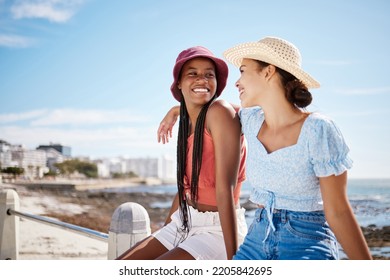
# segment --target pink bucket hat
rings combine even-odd
[[[217,98],[222,92],[225,87],[227,82],[228,72],[228,66],[223,60],[216,57],[214,55],[211,51],[204,47],[200,46],[195,46],[197,47],[192,47],[182,51],[177,57],[175,65],[173,69],[173,74],[174,80],[171,86],[171,91],[173,95],[176,100],[181,101],[181,95],[182,97],[181,91],[177,86],[179,78],[180,73],[183,66],[186,62],[194,58],[201,57],[205,57],[211,59],[215,63],[217,84],[216,94]]]

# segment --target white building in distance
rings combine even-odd
[[[159,158],[150,157],[140,158],[121,158],[123,157],[100,159],[95,161],[98,167],[98,171],[99,177],[109,177],[115,174],[128,174],[132,173],[139,177],[146,178],[158,178],[164,180],[174,180],[176,177],[176,170],[175,166],[176,162],[172,159],[166,156],[163,156]]]

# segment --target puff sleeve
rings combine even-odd
[[[314,172],[317,177],[324,177],[334,175],[339,175],[352,167],[352,161],[349,156],[349,148],[345,142],[343,135],[333,120],[324,117],[316,118],[313,129],[314,132],[309,142],[309,150],[311,162],[313,165]]]
[[[248,136],[258,132],[259,128],[259,123],[263,121],[264,117],[263,111],[262,111],[260,107],[251,107],[247,108],[241,108],[239,111],[239,115],[243,133]]]

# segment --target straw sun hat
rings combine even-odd
[[[297,47],[296,47],[291,43],[282,39],[274,37],[266,37],[256,42],[244,43],[231,48],[225,51],[224,54],[225,59],[237,67],[241,66],[242,59],[247,58],[262,61],[276,66],[292,74],[309,88],[319,88],[320,86],[319,82],[317,81],[302,69],[301,64],[301,55]]]

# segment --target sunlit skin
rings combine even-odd
[[[185,63],[182,68],[180,80],[178,83],[178,88],[181,89],[184,99],[185,99],[188,112],[194,112],[197,116],[203,105],[212,99],[216,91],[217,83],[214,65],[210,59],[199,57],[200,58],[195,58]],[[191,120],[197,120],[193,116],[189,116]],[[195,126],[191,126],[192,132]]]
[[[264,121],[258,132],[258,139],[266,149],[269,154],[280,149],[294,145],[297,143],[301,130],[303,124],[307,117],[310,113],[302,111],[294,106],[286,99],[284,87],[274,65],[269,65],[262,69],[254,59],[243,59],[240,68],[240,77],[235,84],[237,88],[242,107],[260,106],[264,113]],[[321,193],[324,205],[324,213],[329,224],[336,237],[349,259],[372,259],[371,255],[363,234],[353,212],[348,199],[347,190],[347,170],[338,176],[333,175],[319,178]],[[178,107],[173,107],[164,118],[160,124],[158,132],[158,140],[164,143],[168,141],[173,127],[179,114]],[[235,110],[239,110],[238,105]]]
[[[209,59],[200,57],[191,60],[185,63],[182,68],[180,80],[177,87],[182,91],[189,113],[192,105],[193,107],[198,114],[203,105],[209,101],[215,94],[217,84],[214,64]],[[158,142],[162,142],[164,144],[169,142],[169,138],[172,138],[172,129],[180,112],[180,106],[175,106],[172,111],[174,115],[169,124],[163,124],[163,128],[161,125],[164,121],[160,125],[158,136]],[[167,129],[167,134],[161,133]],[[192,101],[194,104],[190,105]],[[193,117],[190,119],[197,119]]]
[[[261,106],[265,115],[264,122],[258,133],[258,138],[262,143],[269,153],[296,144],[304,121],[309,113],[304,112],[292,105],[285,96],[285,90],[281,83],[280,77],[272,64],[260,70],[258,63],[251,59],[243,59],[240,69],[241,75],[236,84],[239,92],[241,103],[243,107],[254,106]],[[357,222],[347,196],[347,170],[338,176],[333,175],[319,178],[324,207],[325,216],[337,239],[350,259],[372,259],[363,234]]]
[[[214,211],[218,211],[226,250],[226,255],[228,259],[232,258],[238,248],[236,208],[233,198],[233,190],[237,183],[238,172],[240,160],[241,142],[241,131],[239,119],[233,107],[228,103],[222,100],[215,100],[208,109],[205,121],[205,127],[213,139],[215,165],[215,186],[217,206],[201,204],[196,204],[191,201],[187,201],[189,205],[194,206],[199,212]],[[180,78],[177,86],[182,92],[189,117],[190,133],[194,133],[195,125],[199,114],[203,106],[213,98],[216,93],[217,83],[215,67],[211,59],[200,57],[189,60],[182,66]],[[155,238],[150,236],[118,257],[120,259],[193,259],[192,255],[177,246],[169,251]],[[167,217],[165,225],[169,223],[171,215],[178,209],[179,203],[179,198],[177,193]],[[175,118],[171,128],[176,120]]]
[[[238,90],[242,107],[261,106],[265,115],[265,120],[261,128],[258,133],[258,138],[269,153],[273,152],[279,149],[294,145],[296,144],[303,124],[308,114],[293,106],[285,97],[284,88],[281,83],[279,75],[276,71],[275,66],[271,65],[261,69],[259,65],[255,60],[249,59],[243,59],[240,69],[241,77],[236,81],[236,86]]]
[[[237,181],[237,173],[239,160],[240,140],[240,124],[234,110],[230,104],[221,100],[217,100],[210,106],[206,117],[205,128],[209,131],[213,138],[215,153],[215,169],[217,206],[198,204],[195,207],[200,211],[219,211],[220,215],[221,225],[224,237],[228,259],[231,259],[237,248],[236,218],[232,196],[232,191]],[[211,100],[215,94],[217,87],[216,73],[214,65],[211,60],[204,58],[196,58],[187,62],[183,65],[180,80],[177,86],[182,92],[190,119],[191,129],[191,133],[194,133],[195,124],[200,111],[204,104]],[[187,201],[190,205],[195,206],[192,201]]]
[[[266,69],[259,69],[259,65],[254,60],[244,59],[240,68],[241,75],[239,79],[236,83],[239,93],[239,97],[241,101],[241,107],[261,106],[261,102],[263,94],[261,93],[267,91],[267,84],[265,83],[266,75]]]

